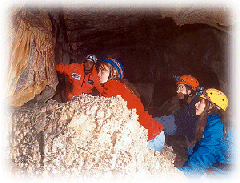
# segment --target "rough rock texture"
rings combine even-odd
[[[135,110],[128,110],[126,103],[120,96],[109,98],[87,95],[81,95],[66,103],[61,103],[51,100],[46,103],[37,104],[29,103],[21,107],[14,109],[12,113],[12,147],[11,156],[13,163],[13,170],[17,175],[24,173],[29,176],[30,175],[55,176],[62,175],[71,177],[75,176],[90,179],[107,177],[112,179],[118,177],[122,178],[144,176],[154,176],[156,179],[164,177],[178,177],[181,179],[186,179],[178,169],[173,166],[173,161],[176,155],[172,153],[172,148],[166,145],[161,152],[155,152],[147,147],[147,130],[142,127],[137,120],[138,117]]]
[[[26,8],[16,8],[12,13],[12,27],[10,41],[11,39],[11,51],[9,67],[8,80],[8,89],[7,96],[11,105],[16,106],[14,107],[20,106],[29,101],[42,92],[46,86],[56,92],[56,88],[58,81],[55,69],[55,57],[54,49],[55,45],[54,41],[55,41],[52,35],[52,24],[47,12],[43,10],[41,11],[34,9],[30,10]],[[42,100],[48,99],[53,97],[54,93],[52,91],[52,95],[46,98]]]
[[[172,18],[176,23],[178,25],[201,23],[207,24],[218,29],[222,31],[225,31],[232,34],[232,30],[229,30],[227,26],[232,25],[237,22],[236,21],[236,15],[234,15],[231,11],[230,7],[226,6],[226,4],[221,6],[220,4],[218,7],[214,6],[207,6],[209,7],[198,5],[200,4],[190,4],[192,5],[185,6],[181,6],[177,5],[169,11],[169,9],[164,10],[163,9],[161,13],[163,17],[172,17]]]
[[[229,87],[230,79],[229,69],[230,67],[230,47],[232,18],[228,8],[218,7],[200,7],[192,5],[188,7],[178,7],[171,9],[161,7],[154,9],[137,9],[135,10],[122,8],[120,12],[113,9],[100,10],[80,9],[63,8],[61,11],[51,11],[53,26],[58,30],[56,34],[57,45],[63,45],[56,50],[56,63],[71,63],[76,61],[68,57],[68,61],[64,60],[62,54],[66,52],[79,58],[76,62],[81,62],[81,58],[90,53],[95,53],[98,59],[102,59],[112,57],[119,59],[123,65],[125,70],[124,78],[133,83],[154,83],[153,97],[148,91],[147,99],[151,99],[144,103],[145,107],[162,107],[163,102],[170,101],[175,94],[175,82],[172,76],[177,75],[190,74],[196,77],[200,82],[200,84],[206,87],[214,87],[223,91],[230,97]],[[60,81],[60,85],[67,84]],[[143,94],[140,98],[146,98]]]
[[[154,89],[154,83],[133,83],[133,84],[136,88],[140,96],[141,101],[146,109],[151,103]]]
[[[56,91],[61,94],[59,102],[65,102],[65,96],[63,92],[68,81],[62,76],[58,77],[55,71],[55,64],[79,62],[89,53],[95,54],[100,60],[112,56],[120,60],[125,67],[125,78],[134,83],[154,83],[154,89],[153,96],[148,95],[140,97],[153,100],[144,103],[145,107],[159,107],[175,95],[175,85],[171,75],[192,74],[200,80],[202,85],[209,87],[216,87],[231,96],[228,90],[229,82],[230,54],[231,27],[235,21],[228,7],[201,7],[191,5],[187,7],[179,6],[171,8],[157,7],[133,9],[123,8],[115,8],[100,9],[67,7],[63,8],[20,8],[12,12],[12,28],[10,38],[12,45],[8,79],[9,83],[7,95],[13,106],[20,106],[29,101],[42,92],[46,87],[50,87],[52,91]],[[55,92],[49,92],[50,95],[43,95],[34,99],[45,101],[53,96]],[[58,78],[60,83],[58,86]]]

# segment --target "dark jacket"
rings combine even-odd
[[[186,135],[188,139],[189,142],[192,142],[195,138],[196,124],[199,118],[200,117],[196,116],[196,109],[195,105],[199,100],[199,96],[197,96],[195,95],[192,100],[189,104],[182,107],[180,109],[173,113],[174,118],[176,127],[176,130],[174,134],[172,135]]]

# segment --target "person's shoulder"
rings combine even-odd
[[[79,70],[83,71],[84,70],[84,66],[83,63],[72,63],[68,65],[72,66],[70,67],[74,69],[75,69],[79,71]]]
[[[108,97],[110,96],[123,95],[127,92],[124,90],[123,91],[123,87],[122,85],[119,81],[115,80],[110,80],[106,82],[103,86],[104,93],[103,96],[108,96]]]
[[[181,107],[177,110],[174,112],[174,116],[182,116],[187,114],[188,112],[188,106],[189,104],[186,105]]]
[[[128,92],[127,88],[125,87],[123,83],[122,84],[120,80],[109,80],[108,82],[104,84],[104,88],[107,88],[112,90],[121,91],[122,94]]]
[[[117,86],[119,87],[124,85],[118,80],[108,80],[110,81],[107,81],[107,83],[103,84],[108,86],[110,85]]]
[[[71,68],[78,67],[83,67],[82,64],[78,63],[65,63],[67,64],[62,64],[66,67],[73,67]]]
[[[191,106],[195,106],[196,103],[199,102],[199,95],[194,95],[190,103],[188,104]]]
[[[217,138],[223,138],[224,136],[224,124],[222,123],[220,115],[216,113],[212,113],[214,114],[209,114],[208,117],[206,126],[205,130],[204,137]]]
[[[218,125],[222,125],[221,116],[217,113],[212,113],[214,114],[209,114],[207,118],[207,120],[209,125],[215,125],[213,126]]]
[[[220,115],[217,113],[213,113],[208,115],[208,119],[212,120],[221,119]]]

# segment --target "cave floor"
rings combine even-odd
[[[165,140],[166,144],[173,147],[173,151],[176,155],[175,161],[174,162],[174,166],[177,167],[182,167],[182,166],[187,159],[188,158],[187,141],[186,136],[182,135],[166,135],[166,139]]]

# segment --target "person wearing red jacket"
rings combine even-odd
[[[136,93],[127,81],[123,79],[124,73],[124,69],[121,63],[116,59],[106,59],[101,62],[98,75],[100,79],[100,83],[103,84],[103,92],[99,96],[110,97],[114,97],[119,94],[127,103],[127,107],[130,109],[136,108],[139,119],[138,117],[139,122],[144,128],[148,129],[148,146],[156,151],[160,151],[164,146],[165,141],[165,137],[163,129],[164,127],[158,122],[149,115],[147,111],[144,110],[144,107]]]
[[[95,55],[90,54],[85,58],[84,63],[79,63],[65,64],[60,64],[56,65],[56,71],[57,71],[62,74],[67,75],[69,79],[69,82],[72,86],[72,90],[68,90],[67,96],[68,100],[72,99],[73,96],[77,96],[82,94],[83,93],[88,94],[92,93],[92,90],[94,87],[101,93],[103,89],[100,83],[99,79],[95,65],[97,61],[97,59]]]

